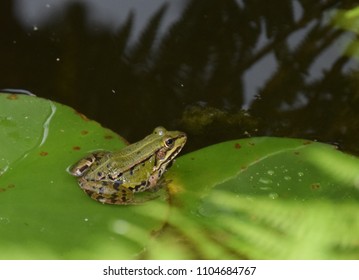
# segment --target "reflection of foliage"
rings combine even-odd
[[[82,4],[70,5],[62,17],[55,20],[45,28],[30,32],[22,30],[9,15],[13,14],[7,0],[2,4],[2,33],[10,40],[0,45],[1,53],[7,54],[2,63],[4,71],[2,81],[6,87],[24,87],[41,96],[46,96],[70,104],[91,117],[129,137],[131,141],[138,138],[151,128],[159,124],[173,126],[181,117],[186,106],[202,102],[221,111],[227,111],[229,116],[241,111],[245,98],[245,75],[267,57],[273,57],[277,65],[267,82],[258,78],[260,89],[257,99],[250,104],[250,114],[258,122],[258,134],[282,135],[296,137],[315,138],[322,141],[335,141],[344,145],[346,149],[358,152],[359,135],[353,133],[359,126],[357,86],[355,72],[349,74],[346,67],[351,58],[339,56],[326,71],[314,78],[311,75],[311,68],[344,32],[333,28],[326,23],[328,15],[334,8],[346,8],[344,4],[334,0],[322,1],[284,1],[275,5],[262,1],[244,1],[240,4],[233,0],[217,1],[188,1],[181,18],[163,35],[159,33],[161,22],[168,9],[166,5],[160,8],[152,17],[136,44],[129,44],[136,15],[131,12],[120,28],[114,34],[100,25],[94,28],[86,25],[86,13]],[[204,146],[223,139],[243,137],[248,127],[239,130],[229,122],[219,131],[206,131],[196,136]],[[304,35],[298,37],[298,43],[293,47],[289,42],[301,31]],[[258,69],[258,76],[263,75]]]

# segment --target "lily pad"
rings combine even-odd
[[[69,166],[88,153],[95,150],[115,150],[124,146],[125,142],[121,137],[68,107],[51,101],[29,96],[0,94],[0,259],[132,259],[136,258],[157,259],[353,259],[359,259],[359,162],[357,158],[338,151],[332,146],[307,140],[265,137],[236,140],[217,144],[179,157],[166,175],[170,184],[160,194],[160,198],[137,206],[104,205],[92,200],[79,188],[75,178],[67,172]]]
[[[67,172],[68,167],[92,150],[112,150],[122,148],[126,142],[116,134],[68,107],[48,100],[28,96],[0,94],[0,135],[1,143],[0,158],[1,162],[0,193],[0,259],[88,259],[133,258],[143,250],[144,246],[151,237],[152,231],[161,227],[165,216],[167,207],[154,219],[141,218],[131,210],[131,206],[125,207],[99,204],[91,199],[78,187],[76,179]],[[162,201],[154,201],[136,207],[152,210]]]
[[[306,140],[262,137],[257,138],[238,140],[218,144],[181,157],[180,168],[175,168],[169,172],[177,173],[173,182],[179,187],[177,198],[181,206],[180,217],[192,217],[186,228],[194,227],[198,230],[194,237],[190,231],[184,233],[199,250],[200,255],[212,258],[289,259],[359,259],[359,253],[359,164],[358,158],[337,151],[333,146]],[[179,222],[173,215],[172,224],[176,227],[183,227],[184,221]],[[208,244],[219,245],[207,252]]]

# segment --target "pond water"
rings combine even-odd
[[[338,144],[343,150],[359,155],[359,102],[358,79],[359,69],[357,60],[343,54],[355,38],[354,34],[333,26],[332,20],[340,9],[350,9],[355,4],[340,4],[336,1],[307,1],[303,0],[281,1],[273,5],[269,1],[221,0],[196,0],[148,1],[144,0],[100,1],[13,0],[0,2],[1,56],[1,70],[0,88],[16,88],[28,90],[38,96],[51,99],[68,105],[115,131],[132,142],[150,133],[155,126],[162,125],[168,128],[186,131],[189,136],[187,150],[192,150],[222,141],[252,136],[274,136],[303,138]]]

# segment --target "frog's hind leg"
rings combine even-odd
[[[139,193],[134,194],[131,190],[125,187],[120,187],[116,193],[108,194],[103,194],[95,192],[88,190],[84,190],[91,198],[95,200],[104,204],[125,205],[139,205],[159,197],[159,194],[145,192]]]
[[[70,168],[70,173],[75,176],[78,177],[83,176],[89,169],[93,164],[95,162],[97,162],[102,159],[105,155],[109,153],[108,151],[96,151],[81,159]]]
[[[91,197],[92,198],[100,202],[105,204],[128,205],[137,205],[142,204],[148,201],[158,197],[159,196],[152,193],[148,193],[144,192],[138,193],[135,194],[133,191],[128,188],[121,186],[120,186],[116,192],[104,194],[98,193],[92,194]]]
[[[123,205],[130,204],[137,204],[132,202],[133,195],[134,197],[133,192],[125,188],[120,188],[118,192],[110,194],[101,193],[95,192],[91,190],[84,190],[91,198],[95,200],[104,204],[125,204]]]
[[[160,195],[151,192],[151,193],[146,192],[136,193],[139,197],[135,196],[133,190],[123,186],[118,186],[118,183],[110,181],[87,181],[84,179],[80,178],[79,181],[80,186],[84,191],[87,194],[93,199],[104,204],[130,205],[137,205],[156,198]]]
[[[119,186],[115,183],[111,181],[88,181],[84,178],[80,178],[79,181],[80,188],[86,193],[93,199],[99,202],[109,204],[129,204],[133,197],[133,192],[129,189],[122,186]]]

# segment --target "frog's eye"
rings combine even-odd
[[[165,144],[167,147],[171,147],[174,143],[174,140],[171,138],[169,138],[165,140]]]

